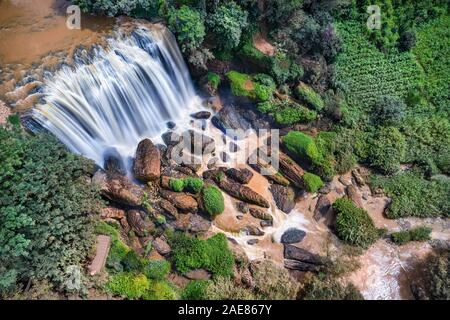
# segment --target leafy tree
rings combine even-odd
[[[171,31],[175,33],[178,41],[181,46],[183,52],[194,51],[199,48],[202,43],[205,36],[205,31],[204,20],[200,13],[200,12],[185,5],[182,5],[179,9],[171,8],[168,14],[168,24]]]
[[[240,43],[242,32],[248,25],[248,13],[233,1],[227,3],[222,5],[212,14],[208,16],[207,22],[209,27],[217,42],[219,47],[226,50],[230,50],[236,48]]]
[[[398,98],[390,96],[381,96],[378,100],[374,105],[372,110],[374,120],[377,124],[384,125],[390,125],[395,126],[399,125],[404,118],[406,110],[406,106],[404,102]]]
[[[383,127],[378,129],[370,143],[369,152],[369,160],[372,165],[385,173],[390,174],[397,172],[400,168],[400,162],[404,159],[406,152],[406,146],[405,137],[401,134],[397,128],[391,127]]]
[[[92,167],[90,162],[70,152],[52,136],[43,135],[30,137],[16,129],[8,130],[0,127],[0,160],[2,164],[0,170],[0,248],[0,293],[6,294],[15,287],[16,282],[31,279],[47,279],[63,290],[65,281],[69,275],[67,267],[83,263],[93,244],[91,213],[96,212],[101,204],[98,194],[86,179]]]

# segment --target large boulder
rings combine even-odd
[[[242,185],[238,183],[229,181],[224,178],[219,182],[219,187],[230,195],[242,201],[252,204],[267,208],[271,207],[270,206],[269,202],[261,195],[254,191],[250,188],[248,186]]]
[[[292,260],[286,259],[284,263],[285,268],[292,270],[296,270],[304,272],[319,272],[325,268],[321,265],[318,265],[305,262],[296,260]]]
[[[272,221],[273,219],[272,215],[269,213],[267,211],[256,208],[251,207],[249,210],[250,213],[254,218],[262,220]]]
[[[285,154],[281,152],[279,154],[279,162],[280,170],[286,178],[288,178],[295,186],[299,188],[303,188],[304,187],[303,180],[303,176],[305,172],[294,160]]]
[[[347,196],[359,207],[362,208],[363,206],[361,195],[358,190],[354,185],[349,185],[348,187],[347,185],[346,192]]]
[[[150,139],[143,139],[139,144],[136,151],[136,155],[134,163],[134,174],[136,178],[144,182],[153,181],[158,180],[160,176],[161,170],[161,157],[158,148],[154,145]]]
[[[155,209],[156,209],[161,213],[168,218],[172,220],[176,220],[179,216],[177,208],[169,201],[164,199],[160,199],[157,203],[154,204]]]
[[[115,202],[126,205],[133,206],[141,206],[144,195],[144,190],[138,185],[132,182],[127,176],[113,173],[114,174],[108,173],[102,170],[98,170],[95,174],[92,180],[93,184],[98,186],[102,195]]]
[[[318,221],[323,218],[327,218],[329,213],[331,210],[331,202],[328,197],[327,195],[323,194],[319,196],[319,197],[314,210],[314,216],[313,216],[316,221]]]
[[[196,212],[198,208],[198,204],[196,200],[196,199],[191,196],[184,193],[172,192],[173,191],[164,190],[160,190],[160,193],[161,197],[170,202],[177,208],[184,211],[192,212]]]
[[[127,212],[127,219],[128,223],[131,228],[139,237],[143,237],[145,236],[153,230],[155,226],[154,225],[149,219],[145,219],[145,213],[141,211],[135,210],[131,210]]]
[[[231,106],[225,106],[212,118],[212,122],[214,126],[215,126],[226,134],[228,130],[243,130],[245,131],[251,129],[251,125],[241,114],[235,107]],[[237,137],[242,139],[245,137]]]
[[[306,232],[302,230],[294,228],[290,228],[284,232],[281,238],[281,243],[285,244],[289,244],[298,243],[302,241],[306,235]]]
[[[228,177],[242,184],[248,184],[252,178],[253,176],[253,172],[246,168],[239,169],[231,168],[225,172]]]
[[[301,248],[299,248],[290,244],[285,244],[284,247],[284,257],[285,259],[301,261],[302,262],[318,265],[324,265],[326,261],[325,260],[324,258],[318,255]]]
[[[272,184],[270,187],[270,190],[272,194],[275,201],[277,207],[284,212],[288,214],[289,213],[294,209],[295,205],[295,193],[294,189],[280,185],[276,184]]]
[[[154,240],[153,240],[152,244],[153,248],[155,248],[156,251],[163,256],[168,255],[172,251],[170,246],[169,245],[163,238],[159,237]]]
[[[113,219],[120,220],[125,217],[125,211],[121,209],[113,207],[106,207],[101,209],[100,215],[102,219]]]

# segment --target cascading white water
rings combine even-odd
[[[169,120],[175,121],[200,105],[200,100],[196,95],[188,71],[173,35],[163,27],[156,27],[151,30],[141,27],[128,36],[120,35],[110,40],[107,48],[97,50],[90,64],[77,63],[74,68],[67,67],[58,72],[45,89],[45,104],[37,105],[31,116],[40,124],[54,134],[74,152],[95,160],[98,165],[103,166],[105,153],[114,148],[125,159],[133,155],[137,144],[144,138],[151,138],[157,141]]]

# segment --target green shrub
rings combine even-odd
[[[200,192],[202,189],[204,185],[203,180],[199,178],[192,177],[188,177],[184,179],[184,183],[185,189],[189,192],[196,194]]]
[[[165,279],[168,274],[169,274],[171,270],[171,266],[169,262],[165,260],[151,260],[146,263],[144,270],[144,272],[148,279],[161,280]]]
[[[297,123],[307,123],[312,121],[317,118],[317,113],[304,107],[300,105],[296,105],[298,106],[284,108],[280,111],[275,113],[275,120],[278,125],[284,126],[288,126]]]
[[[213,89],[217,90],[220,84],[221,80],[219,75],[213,72],[208,72],[207,77],[209,83]]]
[[[372,108],[373,119],[376,124],[383,125],[387,125],[398,126],[405,117],[406,107],[405,103],[397,97],[385,96],[381,96],[377,101]]]
[[[207,298],[205,291],[207,286],[211,283],[207,280],[192,280],[194,281],[190,281],[184,289],[181,295],[181,299],[186,300],[206,300]]]
[[[432,256],[427,262],[425,270],[425,286],[426,292],[429,298],[433,300],[450,300],[450,253],[448,250],[443,252],[439,252],[438,255]]]
[[[401,163],[405,157],[406,151],[406,144],[405,137],[401,134],[397,128],[391,127],[383,127],[378,129],[370,143],[369,150],[369,160],[372,166],[376,167],[384,173],[388,174],[392,174],[398,171]]]
[[[299,283],[294,279],[291,276],[287,270],[279,267],[271,261],[266,260],[258,264],[253,272],[253,283],[255,290],[262,299],[275,300],[292,300],[296,299],[299,287]]]
[[[392,200],[386,211],[387,217],[392,219],[411,216],[418,217],[436,217],[441,216],[446,217],[450,216],[450,205],[447,199],[450,199],[450,181],[447,179],[434,179],[430,181],[425,179],[422,173],[416,170],[399,174],[392,177],[373,176],[371,180],[371,188],[382,188]]]
[[[266,55],[262,52],[254,47],[251,39],[248,39],[240,49],[237,54],[246,62],[247,62],[255,64],[259,67],[266,71],[268,71],[269,67],[272,62],[272,60],[270,56]]]
[[[176,269],[182,273],[186,273],[192,270],[203,268],[209,271],[215,276],[229,276],[233,274],[234,258],[228,246],[227,240],[224,234],[218,234],[206,240],[202,240],[194,237],[190,237],[181,233],[175,233],[171,239],[171,246],[173,250],[173,259]]]
[[[125,256],[122,261],[122,264],[124,271],[129,272],[138,272],[138,273],[143,271],[145,264],[145,262],[135,251],[131,250]]]
[[[222,213],[225,209],[224,198],[221,191],[217,187],[213,186],[207,186],[202,191],[202,199],[203,205],[207,213],[212,217],[214,217]]]
[[[146,300],[176,300],[178,299],[178,295],[174,288],[172,284],[171,284],[166,281],[157,281],[153,280],[152,282],[151,280],[148,289],[143,295],[143,299]]]
[[[128,273],[119,273],[111,277],[111,278],[106,285],[107,290],[113,294],[127,299],[139,299],[145,294],[149,287],[150,283],[148,279],[142,274],[137,274],[139,275]]]
[[[173,191],[177,192],[181,192],[184,190],[185,186],[185,181],[182,179],[171,178],[169,181],[169,186]]]
[[[271,59],[270,69],[270,73],[279,85],[295,82],[299,79],[304,75],[304,71],[301,65],[298,64],[288,58],[284,55],[277,54],[277,56]]]
[[[432,231],[432,229],[428,227],[418,227],[410,230],[397,232],[392,233],[391,236],[392,241],[397,244],[400,245],[404,244],[410,241],[425,241],[430,240],[430,236]]]
[[[317,162],[320,158],[319,151],[312,137],[309,136],[301,132],[295,131],[290,131],[287,135],[282,138],[283,143],[288,150],[294,155],[299,158],[307,160],[313,163]]]
[[[338,281],[328,278],[322,279],[322,276],[316,276],[310,281],[309,281],[305,287],[302,297],[302,299],[307,300],[364,300],[363,296],[354,285],[350,283],[346,286],[341,285]]]
[[[228,277],[218,277],[211,282],[206,286],[205,291],[205,296],[210,300],[255,300],[258,298],[250,289],[237,285],[234,280]]]
[[[312,88],[305,84],[306,83],[301,82],[296,88],[296,93],[298,97],[309,105],[313,108],[318,111],[320,111],[324,108],[325,104],[320,95],[315,92]]]
[[[341,239],[350,244],[364,248],[367,248],[375,242],[379,237],[379,233],[367,212],[363,209],[358,207],[348,198],[340,198],[333,204],[333,208],[337,214],[336,219],[336,231]]]
[[[305,187],[306,190],[311,193],[316,193],[318,190],[324,186],[322,179],[318,176],[308,172],[306,172],[303,177],[303,180]]]

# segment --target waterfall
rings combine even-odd
[[[99,165],[103,167],[105,154],[113,149],[125,160],[134,155],[137,144],[145,137],[157,140],[166,127],[167,120],[176,121],[186,117],[190,110],[199,106],[200,100],[195,93],[189,73],[173,35],[164,28],[149,29],[140,27],[127,36],[121,35],[109,40],[106,48],[96,50],[89,62],[77,62],[74,68],[66,67],[59,71],[44,90],[45,103],[36,106],[32,112],[32,116],[37,122],[55,135],[74,152],[92,159]]]

